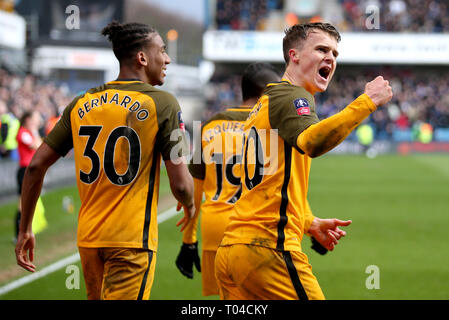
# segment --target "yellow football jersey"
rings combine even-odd
[[[241,195],[241,175],[240,170],[242,155],[244,124],[251,109],[248,107],[242,106],[238,108],[230,108],[216,115],[210,119],[202,126],[201,147],[197,149],[189,165],[189,170],[194,178],[204,180],[203,189],[205,196],[205,200],[201,206],[201,216],[202,250],[217,250],[220,243],[231,212],[234,205]]]
[[[111,81],[99,87],[91,89],[84,94],[77,97],[65,110],[61,119],[44,141],[63,157],[73,146],[78,187],[81,203],[78,226],[78,247],[122,247],[150,249],[155,251],[157,247],[157,211],[161,154],[164,159],[185,155],[187,151],[181,112],[178,102],[171,94],[139,81]]]
[[[279,250],[296,251],[301,249],[300,243],[305,232],[305,225],[310,225],[313,216],[307,202],[307,192],[311,158],[306,155],[298,147],[296,143],[297,138],[301,132],[311,125],[320,121],[315,113],[314,97],[303,88],[295,86],[287,81],[282,81],[278,83],[269,84],[251,112],[245,126],[245,139],[242,163],[242,193],[240,199],[235,204],[235,210],[226,229],[224,238],[221,244],[226,245],[239,243],[259,245]]]

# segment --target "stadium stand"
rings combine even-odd
[[[64,107],[72,100],[74,96],[65,85],[56,85],[50,82],[42,81],[35,76],[30,74],[23,76],[12,73],[5,69],[0,67],[0,99],[7,104],[9,110],[16,118],[20,118],[23,112],[37,109],[41,114],[45,123],[54,116],[59,114]]]
[[[415,0],[376,0],[372,1],[354,0],[339,0],[343,11],[344,17],[344,21],[338,25],[342,31],[365,31],[364,14],[367,5],[374,5],[381,9],[379,13],[383,21],[381,25],[380,31],[391,32],[420,32],[424,33],[437,32],[449,32],[449,7],[447,1],[435,0],[427,0],[423,1]]]
[[[325,21],[335,24],[343,36],[343,41],[350,35],[364,34],[368,36],[421,35],[443,36],[449,32],[449,6],[447,1],[433,0],[418,1],[414,0],[336,0],[322,1],[318,0],[302,1],[282,0],[278,1],[260,0],[253,6],[252,1],[248,1],[216,0],[216,24],[208,29],[225,32],[234,31],[278,32],[281,38],[283,30],[292,24],[311,21]],[[315,96],[320,118],[325,118],[339,111],[362,92],[364,83],[381,74],[393,83],[394,96],[388,108],[383,109],[369,118],[369,123],[374,129],[375,139],[396,142],[405,142],[420,141],[421,130],[431,129],[430,140],[441,142],[449,142],[449,80],[447,63],[438,61],[431,63],[427,61],[400,63],[371,61],[367,57],[364,62],[348,61],[339,64],[337,71],[327,91]],[[237,105],[241,98],[240,94],[238,70],[243,67],[244,62],[237,59],[224,60],[220,55],[216,60],[216,71],[211,80],[206,92],[206,107],[202,116],[203,120],[231,105]],[[254,53],[259,52],[253,43],[258,39],[246,36],[247,42],[241,45],[237,41],[246,41],[243,36],[233,43],[238,49],[252,48]],[[373,13],[379,20],[378,28],[372,29],[366,28],[367,21]],[[266,59],[282,70],[282,60],[273,61],[273,57],[267,55]],[[219,34],[214,39],[232,41],[233,35],[227,34],[220,38]],[[388,58],[391,42],[388,42],[381,53]],[[439,50],[442,48],[430,47],[425,50]],[[357,138],[353,134],[349,140]],[[380,41],[384,38],[375,38]]]
[[[446,1],[438,0],[339,0],[315,1],[267,0],[216,0],[216,9],[215,22],[217,30],[282,30],[285,25],[308,21],[312,18],[317,19],[323,19],[334,24],[342,32],[355,31],[353,32],[366,31],[365,20],[365,14],[370,5],[379,8],[379,14],[382,18],[379,31],[390,32],[449,32],[449,6]],[[279,21],[279,15],[284,16],[284,21]],[[272,22],[278,20],[276,24]]]

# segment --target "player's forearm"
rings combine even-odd
[[[203,180],[197,179],[194,178],[194,195],[195,213],[190,222],[186,227],[183,232],[183,243],[190,244],[197,242],[197,228],[200,214],[200,210],[202,201],[203,193]]]
[[[56,162],[61,156],[53,150],[48,144],[43,142],[34,155],[25,173],[22,185],[21,198],[21,206],[22,210],[21,215],[21,222],[19,231],[24,232],[31,232],[32,222],[35,207],[41,191],[45,174],[50,166]]]
[[[309,232],[310,226],[311,226],[313,221],[315,218],[310,207],[308,200],[306,200],[306,206],[304,222],[304,231],[306,235],[311,236]]]
[[[183,159],[176,159],[176,161],[169,160],[165,160],[170,186],[172,193],[178,202],[179,202],[184,206],[191,209],[194,205],[193,194],[194,190],[193,183],[193,179],[189,172],[185,163]]]
[[[21,219],[20,224],[19,231],[29,233],[32,231],[32,222],[36,204],[40,195],[45,175],[46,169],[39,167],[33,166],[33,162],[28,167],[25,174],[23,181],[21,193]]]
[[[176,182],[172,182],[170,183],[171,187],[171,190],[175,198],[184,206],[188,208],[192,207],[194,204],[193,193],[194,191],[192,178],[190,176],[186,176]]]
[[[376,106],[370,98],[365,94],[363,94],[355,100],[340,112],[318,123],[311,126],[305,130],[298,136],[297,141],[298,147],[311,157],[317,157],[331,150],[339,144],[366,118],[374,111],[376,110]]]

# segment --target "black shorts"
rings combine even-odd
[[[17,172],[17,180],[18,190],[18,194],[21,195],[22,184],[23,182],[25,172],[27,167],[19,167],[18,171]]]

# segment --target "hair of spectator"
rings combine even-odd
[[[113,21],[104,28],[101,33],[108,38],[108,40],[112,42],[113,51],[115,55],[120,62],[131,58],[146,45],[151,42],[150,34],[157,34],[157,30],[143,23],[130,23],[122,24],[116,21]]]
[[[33,116],[33,112],[35,111],[25,111],[20,118],[19,123],[20,121],[20,126],[24,126],[27,120]]]
[[[301,48],[303,41],[306,40],[310,32],[314,30],[321,30],[327,33],[335,38],[338,43],[341,39],[340,34],[334,26],[328,23],[315,22],[317,23],[313,23],[299,24],[294,25],[285,31],[285,35],[283,39],[283,53],[286,64],[288,64],[289,60],[289,50],[293,48]]]
[[[259,98],[261,95],[267,83],[279,81],[280,77],[274,66],[268,63],[257,62],[251,64],[247,66],[242,76],[241,86],[242,92],[242,97],[244,101],[251,98]]]

